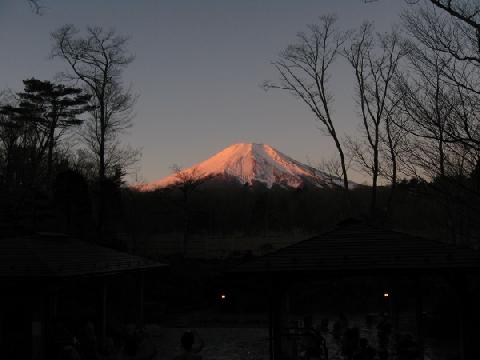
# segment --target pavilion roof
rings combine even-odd
[[[163,267],[167,265],[144,258],[65,236],[61,236],[53,234],[40,235],[24,237],[16,237],[0,239],[0,278],[57,278],[77,276],[99,276],[131,271],[145,270]]]
[[[325,233],[280,249],[276,251],[243,264],[231,270],[232,273],[300,272],[337,272],[344,271],[351,272],[393,270],[405,270],[480,269],[480,252],[468,247],[464,247],[424,238],[367,224],[359,221],[348,221]]]

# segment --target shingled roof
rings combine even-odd
[[[0,278],[59,278],[77,276],[98,276],[124,272],[152,269],[167,266],[157,262],[94,244],[63,236],[46,234],[34,236],[0,239]]]
[[[232,269],[231,273],[299,272],[297,271],[311,272],[346,271],[351,272],[364,271],[403,270],[480,269],[480,252],[467,247],[461,247],[370,225],[360,221],[349,221],[324,234],[305,240],[258,258]]]

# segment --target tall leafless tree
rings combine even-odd
[[[353,37],[352,45],[345,52],[345,57],[353,68],[356,80],[357,100],[362,121],[362,131],[365,137],[364,146],[358,144],[351,146],[360,164],[366,168],[372,179],[371,204],[370,208],[372,215],[376,210],[378,182],[380,173],[380,159],[382,134],[389,116],[397,105],[398,101],[394,95],[394,78],[401,58],[403,54],[398,33],[394,31],[386,35],[374,35],[372,23],[364,23]]]
[[[100,184],[100,193],[98,217],[98,225],[100,236],[103,232],[105,212],[104,185],[109,170],[107,156],[112,144],[117,144],[120,134],[131,126],[133,105],[136,99],[129,88],[125,89],[122,83],[122,72],[133,60],[133,56],[127,52],[128,37],[118,36],[114,30],[106,30],[101,27],[87,27],[85,35],[80,35],[78,30],[72,25],[64,25],[52,33],[53,45],[51,57],[63,59],[68,65],[70,69],[60,75],[66,80],[83,83],[84,87],[92,96],[92,104],[94,108],[87,123],[83,137],[88,147],[96,158],[98,165],[98,177]],[[113,172],[118,172],[118,168],[114,168]]]
[[[433,101],[418,101],[407,105],[412,112],[416,103],[424,108],[436,103],[431,109],[433,117],[424,112],[417,117],[424,129],[435,129],[435,134],[430,131],[429,138],[438,140],[440,145],[438,149],[439,161],[438,166],[440,175],[445,175],[446,158],[445,151],[447,147],[452,158],[464,158],[465,150],[470,154],[465,162],[454,161],[457,165],[461,163],[465,165],[475,166],[480,148],[480,117],[478,113],[478,105],[480,98],[480,50],[479,15],[475,10],[478,6],[461,1],[430,1],[434,5],[420,7],[406,12],[402,15],[404,25],[411,36],[409,55],[409,60],[417,76],[409,79],[419,79],[431,89],[429,98]],[[409,99],[418,99],[417,93]],[[416,130],[423,130],[418,125]],[[452,168],[453,172],[460,170]],[[428,135],[423,131],[421,135]]]
[[[279,89],[287,91],[302,101],[313,114],[321,129],[332,138],[335,144],[341,164],[344,190],[348,190],[349,185],[345,155],[332,113],[332,108],[334,97],[329,85],[331,67],[339,55],[343,45],[348,37],[348,33],[336,29],[336,17],[331,15],[321,17],[319,23],[308,26],[308,31],[297,34],[297,42],[288,46],[285,50],[281,52],[278,59],[272,63],[279,76],[279,84],[268,81],[264,83],[264,89]]]
[[[107,31],[100,27],[88,27],[85,36],[80,36],[78,31],[73,25],[65,25],[52,33],[53,44],[52,57],[57,57],[66,61],[71,70],[61,74],[64,79],[82,82],[92,96],[95,105],[91,117],[85,136],[88,140],[88,144],[98,157],[98,176],[101,181],[106,178],[107,168],[106,151],[108,142],[116,140],[119,133],[130,127],[132,118],[132,109],[135,102],[135,97],[129,88],[125,89],[122,84],[121,79],[123,69],[133,61],[133,56],[128,53],[126,48],[128,39],[122,36],[118,36],[113,30]]]
[[[443,74],[445,65],[436,54],[429,52],[410,43],[408,54],[408,70],[398,77],[397,86],[401,100],[401,107],[408,120],[408,129],[415,136],[420,139],[418,143],[422,149],[423,155],[420,159],[422,163],[417,164],[428,170],[432,177],[444,177],[446,173],[447,152],[446,147],[449,140],[448,133],[448,128],[451,124],[452,115],[454,110],[454,102],[452,94],[454,90],[445,80]],[[425,157],[429,152],[431,157]]]
[[[453,240],[457,241],[458,237],[470,233],[478,212],[480,193],[475,185],[477,181],[480,155],[480,118],[479,114],[480,92],[480,6],[478,2],[458,0],[431,0],[406,11],[402,16],[403,24],[411,38],[410,61],[412,69],[421,69],[420,73],[415,71],[409,76],[410,84],[417,83],[410,92],[411,96],[404,103],[404,108],[418,120],[410,130],[421,145],[422,150],[420,166],[430,172],[432,178],[438,177],[430,184],[448,211],[447,223]]]
[[[465,101],[468,97],[477,99],[480,95],[480,22],[479,5],[473,2],[459,1],[439,1],[431,0],[432,5],[420,7],[404,13],[402,17],[404,24],[414,41],[434,53],[440,64],[443,76],[452,86],[457,88],[455,92],[460,98],[461,105],[467,105],[470,101]],[[466,146],[478,147],[480,143],[480,134],[477,130],[480,123],[480,119],[474,112],[467,118],[462,115],[460,121],[450,135],[460,142],[464,142]]]

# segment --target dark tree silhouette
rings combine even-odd
[[[116,34],[113,30],[107,31],[100,27],[88,27],[84,36],[80,36],[78,31],[73,25],[65,25],[52,33],[53,44],[52,57],[62,58],[69,66],[71,71],[61,75],[66,79],[73,81],[80,81],[92,96],[93,109],[85,130],[83,137],[88,148],[96,159],[98,166],[98,178],[100,185],[100,192],[98,218],[98,226],[100,237],[103,232],[105,212],[105,203],[103,187],[110,169],[114,174],[118,171],[117,163],[109,169],[108,154],[119,154],[119,143],[118,134],[130,127],[133,115],[133,108],[136,98],[129,89],[125,89],[122,84],[121,78],[123,70],[133,61],[133,57],[126,49],[128,38]]]
[[[298,42],[290,45],[280,53],[279,59],[272,63],[281,78],[279,84],[268,81],[264,83],[264,89],[278,89],[285,90],[302,101],[313,114],[321,129],[333,139],[339,156],[342,170],[343,184],[346,191],[349,187],[346,160],[340,137],[337,132],[332,113],[333,94],[329,88],[330,68],[337,58],[349,34],[338,30],[335,25],[337,17],[330,15],[320,17],[320,23],[308,26],[308,32],[302,32],[297,35]]]
[[[388,117],[394,110],[398,103],[393,91],[394,87],[393,81],[400,60],[403,55],[400,44],[400,39],[398,33],[394,31],[388,34],[375,36],[373,32],[373,25],[369,23],[364,23],[354,36],[351,46],[345,52],[345,56],[353,68],[356,80],[357,100],[360,110],[362,122],[362,130],[365,140],[362,144],[355,140],[350,146],[354,153],[353,158],[365,169],[372,179],[371,215],[376,211],[378,180],[381,172],[381,139]]]
[[[188,248],[188,244],[190,232],[191,218],[192,218],[191,199],[192,195],[196,192],[201,185],[213,177],[201,173],[196,167],[187,170],[183,170],[177,165],[173,165],[172,169],[175,175],[175,180],[174,187],[181,191],[182,195],[183,226],[183,255],[186,256]]]
[[[40,143],[40,149],[42,156],[46,148],[47,156],[47,178],[50,180],[52,173],[53,156],[54,150],[64,134],[72,127],[81,125],[83,120],[78,117],[92,108],[89,104],[91,96],[87,94],[80,88],[70,87],[60,84],[55,84],[49,81],[43,81],[32,78],[23,81],[25,86],[24,92],[17,93],[20,100],[18,109],[19,113],[31,116],[30,121],[34,122],[39,133]]]
[[[79,116],[89,109],[88,103],[90,96],[84,93],[81,89],[53,83],[49,81],[43,81],[32,78],[24,81],[24,91],[16,94],[16,103],[3,105],[0,109],[2,114],[1,135],[4,147],[6,163],[5,178],[9,187],[13,174],[13,161],[15,157],[17,172],[22,168],[21,163],[23,162],[23,172],[33,178],[28,182],[41,182],[37,176],[47,175],[47,184],[51,180],[55,149],[63,137],[72,127],[80,125],[82,121]],[[38,172],[46,159],[45,174]]]
[[[447,210],[446,223],[452,241],[470,238],[480,206],[480,193],[474,184],[474,174],[479,162],[480,146],[480,121],[479,110],[480,88],[480,57],[479,6],[475,2],[455,0],[447,1],[432,1],[420,6],[413,7],[402,14],[403,25],[410,37],[408,52],[411,71],[402,85],[408,97],[404,99],[404,109],[410,120],[408,129],[417,143],[417,167],[424,172],[439,202]]]
[[[92,221],[91,215],[90,200],[87,180],[79,173],[71,170],[67,170],[59,173],[56,177],[53,185],[54,193],[54,203],[57,210],[57,216],[58,226],[62,232],[82,237],[88,233],[88,227]]]
[[[95,145],[92,144],[98,157],[98,178],[104,181],[107,171],[106,151],[108,142],[114,142],[117,138],[118,133],[130,127],[132,118],[132,109],[136,99],[129,89],[124,89],[121,82],[122,70],[133,61],[133,56],[127,53],[126,47],[128,39],[118,35],[113,31],[107,31],[100,27],[88,27],[84,37],[78,36],[78,30],[71,25],[66,25],[51,34],[54,42],[52,53],[52,57],[58,57],[64,60],[70,65],[71,72],[61,74],[65,79],[82,82],[91,95],[94,106],[92,113],[92,132],[87,134]]]
[[[10,91],[5,91],[0,94],[0,165],[1,163],[0,176],[1,182],[4,189],[9,189],[12,184],[14,175],[14,170],[18,163],[18,160],[16,155],[22,135],[22,126],[18,121],[14,107],[16,104],[15,95]]]
[[[41,2],[40,0],[27,0],[27,2],[30,6],[31,8],[36,14],[40,14],[42,9]]]

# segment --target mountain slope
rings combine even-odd
[[[231,145],[208,159],[182,171],[180,178],[201,178],[222,176],[237,179],[241,184],[259,182],[264,183],[268,188],[275,184],[294,188],[306,185],[326,186],[328,184],[332,185],[331,176],[293,159],[266,144],[242,143]],[[175,173],[161,180],[137,186],[138,190],[149,191],[174,185],[179,181],[179,176]],[[333,184],[341,185],[340,179],[334,179]]]

